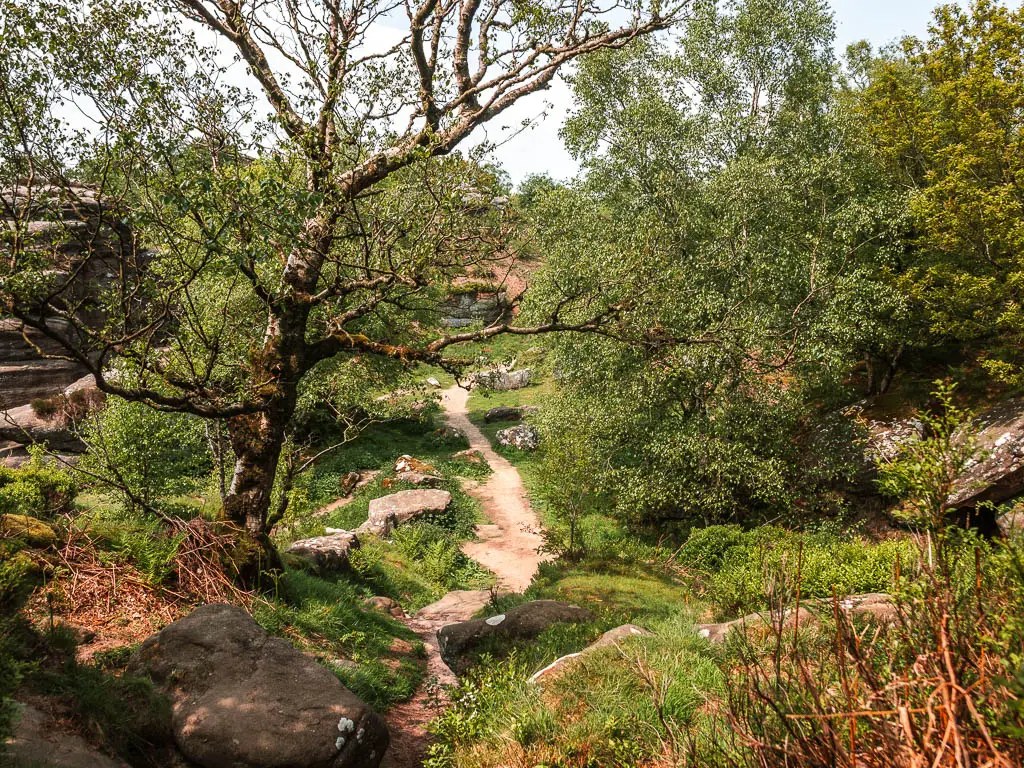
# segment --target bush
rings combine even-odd
[[[781,586],[779,573],[800,573],[800,587],[802,596],[827,598],[836,593],[840,595],[890,591],[897,566],[916,561],[916,547],[911,541],[895,540],[874,544],[856,537],[844,537],[830,533],[796,533],[774,526],[763,526],[744,533],[736,526],[713,526],[694,531],[679,552],[679,562],[699,573],[695,586],[714,603],[721,618],[734,618],[749,612],[766,608]]]
[[[60,467],[44,463],[41,455],[37,454],[28,463],[17,469],[0,467],[0,514],[15,514],[41,518],[50,518],[68,510],[78,490],[77,484],[69,472]]]

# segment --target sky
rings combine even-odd
[[[508,112],[505,118],[487,127],[487,141],[505,141],[494,154],[516,184],[530,174],[545,173],[557,179],[567,179],[577,172],[578,166],[567,152],[558,136],[558,131],[569,110],[571,98],[568,88],[561,81],[543,95],[532,96]],[[870,41],[876,48],[906,35],[924,36],[933,10],[941,0],[832,0],[837,26],[836,48],[841,54],[849,43],[864,39]],[[508,138],[523,120],[533,120],[545,114],[533,129],[521,131],[512,138]]]

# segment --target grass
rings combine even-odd
[[[318,578],[300,571],[288,570],[281,578],[273,597],[255,604],[253,616],[267,631],[286,638],[298,648],[313,655],[332,670],[347,687],[376,710],[385,711],[392,705],[411,696],[424,676],[423,647],[415,633],[388,615],[368,608],[363,602],[361,589],[344,578],[333,580]]]

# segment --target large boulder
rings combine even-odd
[[[492,638],[507,640],[531,640],[556,623],[575,623],[589,621],[594,618],[591,612],[578,606],[555,600],[539,600],[522,604],[511,609],[507,613],[444,626],[438,633],[439,650],[443,660],[456,673],[463,671],[469,664],[471,655],[486,641]]]
[[[501,446],[512,447],[522,451],[533,451],[538,448],[540,441],[540,436],[538,430],[532,426],[520,424],[506,429],[500,430],[496,433],[496,439]]]
[[[427,489],[418,489],[402,491],[372,500],[369,505],[369,516],[367,521],[356,530],[356,534],[371,533],[383,538],[387,537],[394,528],[428,513],[437,513],[445,511],[451,503],[451,494],[445,490]]]
[[[960,509],[973,509],[986,502],[998,504],[1024,492],[1024,399],[1012,399],[999,404],[981,413],[978,418],[977,430],[973,436],[977,446],[976,457],[958,479],[948,500],[949,505]]]
[[[470,377],[471,384],[482,388],[497,391],[506,391],[518,389],[528,386],[533,380],[532,369],[525,368],[515,371],[497,370],[474,373]]]
[[[349,553],[359,547],[359,540],[355,533],[345,531],[329,532],[328,535],[295,541],[287,549],[285,553],[306,561],[320,571],[343,571],[350,569]]]
[[[227,604],[205,605],[145,640],[132,656],[128,666],[129,674],[148,676],[171,701],[174,738],[184,757],[202,768],[375,768],[381,761],[390,738],[382,718],[345,688],[333,673],[280,638],[270,636],[243,609]]]

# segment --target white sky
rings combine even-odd
[[[488,140],[498,141],[509,134],[510,129],[502,130],[505,125],[518,127],[523,119],[533,118],[545,110],[545,102],[552,102],[554,107],[537,127],[522,132],[499,148],[495,154],[516,184],[529,174],[546,173],[557,179],[565,179],[574,175],[579,168],[563,147],[558,131],[567,113],[571,98],[567,87],[560,81],[545,94],[531,97],[512,109],[488,128]],[[837,23],[837,49],[841,54],[849,43],[863,39],[869,40],[876,48],[906,35],[924,36],[932,11],[942,0],[831,0]]]

